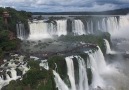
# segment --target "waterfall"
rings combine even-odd
[[[119,26],[117,26],[119,29],[113,33],[111,34],[113,38],[120,38],[129,39],[129,30],[128,32],[129,24],[129,15],[125,15],[127,16],[120,16],[119,19]]]
[[[94,55],[97,61],[97,64],[99,68],[100,73],[101,72],[105,71],[106,66],[107,67],[104,56],[99,46],[98,47],[97,45],[98,49],[94,54],[96,55]]]
[[[104,81],[101,76],[101,73],[102,75],[105,71],[106,69],[107,71],[107,67],[104,56],[99,46],[97,46],[98,50],[93,53],[91,52],[93,51],[86,52],[88,51],[84,52],[87,53],[89,57],[88,61],[89,59],[90,61],[91,65],[90,63],[91,66],[89,67],[91,67],[93,79],[92,80],[92,86],[91,84],[92,88],[99,88],[99,87],[103,88],[105,86]]]
[[[67,35],[67,20],[56,20],[56,24],[57,23],[55,27],[55,24],[51,23],[48,23],[43,20],[36,20],[38,21],[28,22],[29,24],[30,32],[29,39],[33,39],[31,40],[35,39],[39,39],[37,40],[45,38],[50,38],[54,35],[60,36],[63,35]]]
[[[91,34],[95,33],[94,32],[94,28],[92,27],[94,27],[93,24],[92,19],[91,22]]]
[[[73,28],[72,32],[76,35],[81,35],[86,34],[83,22],[80,20],[74,20],[73,24]]]
[[[104,56],[100,48],[99,47],[99,46],[96,47],[98,48],[95,52],[91,51],[93,50],[87,51],[84,52],[89,56],[86,61],[88,63],[86,64],[84,59],[82,57],[78,56],[70,56],[65,58],[66,63],[67,67],[67,75],[68,75],[71,87],[67,87],[69,86],[63,81],[58,73],[59,72],[57,72],[53,70],[53,74],[55,75],[55,80],[56,86],[57,86],[59,90],[89,90],[91,88],[96,89],[100,88],[104,88],[105,87],[105,83],[101,75],[106,72],[104,71],[109,69],[108,68],[106,64]],[[72,58],[76,58],[77,62],[78,62],[79,78],[78,83],[75,83],[76,80],[74,79],[77,79],[75,74],[74,59]],[[92,72],[92,78],[93,76],[91,86],[90,88],[88,84],[87,69],[90,68]]]
[[[18,23],[17,25],[16,23],[17,36],[17,38],[21,39],[21,40],[25,38],[25,29],[24,24],[20,23]]]
[[[40,62],[39,66],[45,68],[47,70],[49,70],[49,68],[47,60],[41,60],[41,64]]]
[[[17,73],[15,69],[13,68],[9,71],[11,72],[11,76],[13,79],[17,79],[18,75],[17,77]]]
[[[57,35],[56,31],[57,33],[57,28],[55,24],[52,23],[48,23],[47,29],[48,27],[48,33],[51,35]]]
[[[31,23],[30,21],[28,22],[30,31],[29,38],[30,39],[34,39],[51,38],[53,36],[58,35],[56,36],[66,35],[70,33],[71,33],[75,35],[91,34],[95,34],[97,32],[108,32],[112,35],[117,35],[116,32],[120,32],[120,30],[122,30],[126,27],[128,26],[129,21],[127,17],[128,16],[103,16],[101,17],[95,16],[88,19],[85,19],[83,23],[81,20],[82,19],[72,19],[72,24],[71,29],[73,30],[69,31],[67,30],[68,22],[67,24],[67,19],[63,19],[57,20],[56,19],[50,22],[46,22],[45,20],[37,20],[35,21],[34,19]],[[23,30],[24,26],[23,24],[17,24],[17,34],[18,38],[22,39],[25,35],[24,28]],[[119,17],[121,18],[116,18]]]
[[[91,84],[92,88],[98,88],[98,85],[100,87],[104,87],[104,82],[100,75],[100,70],[99,65],[103,64],[100,62],[99,61],[96,56],[95,54],[90,54],[89,52],[89,59],[91,63],[91,67],[93,79],[92,80],[92,86]],[[98,66],[98,61],[100,63]],[[103,70],[102,67],[101,69]]]
[[[60,76],[57,72],[53,70],[53,74],[55,75],[55,79],[54,77],[56,85],[57,86],[59,90],[89,90],[88,80],[87,76],[87,72],[86,68],[87,70],[86,64],[84,60],[84,59],[79,56],[68,56],[70,57],[66,57],[65,59],[67,66],[67,71],[68,69],[67,74],[68,75],[71,86],[70,88],[66,85],[68,84],[65,84],[63,80],[62,80]],[[74,71],[75,71],[74,62],[73,58],[76,58],[78,63],[79,71],[79,80],[78,84],[75,84],[75,80],[76,78],[74,74],[75,74]]]
[[[98,71],[100,74],[104,72],[102,71],[105,71],[106,66],[107,67],[104,56],[99,46],[97,46],[98,50],[96,50],[93,54],[92,51],[87,52],[86,50],[85,53],[86,53],[90,56],[91,54],[95,60],[97,65]]]
[[[53,70],[53,73],[55,77],[54,80],[55,78],[56,87],[60,90],[70,90],[67,86],[63,81],[57,72]]]
[[[57,35],[59,36],[63,35],[67,35],[67,20],[58,20],[56,21],[57,25]]]
[[[110,45],[108,41],[109,40],[104,39],[106,48],[106,54],[116,54],[116,52],[112,50],[111,51]]]
[[[79,56],[74,56],[77,58],[79,66],[79,90],[89,90],[88,81],[86,69],[87,69],[86,64],[84,60],[84,59]]]
[[[48,30],[47,25],[49,25],[42,20],[38,20],[40,21],[34,21],[32,22],[34,23],[30,22],[29,23],[30,32],[29,39],[38,39],[49,38],[50,36],[48,32]]]
[[[74,69],[73,61],[71,57],[66,57],[65,60],[66,58],[66,62],[68,70],[67,74],[68,74],[70,80],[71,86],[71,90],[76,90],[75,80]]]
[[[112,52],[110,46],[109,42],[105,39],[104,39],[106,47],[106,54],[110,54]]]

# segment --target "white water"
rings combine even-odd
[[[129,39],[129,29],[128,31],[129,27],[129,15],[125,15],[127,16],[121,16],[119,22],[119,30],[117,30],[113,33],[112,34],[112,38],[122,38]]]
[[[35,21],[32,23],[33,22],[29,22],[29,28],[30,30],[29,39],[33,39],[32,40],[34,39],[38,40],[36,39],[50,38],[50,34],[49,36],[47,25],[49,25],[42,20],[38,20],[40,21]]]
[[[57,35],[59,36],[63,35],[67,35],[67,20],[58,20],[56,21],[57,23]]]
[[[89,90],[88,81],[86,69],[86,64],[84,60],[84,59],[79,56],[74,56],[77,58],[79,66],[79,85],[78,90]]]
[[[99,46],[98,47],[97,45],[98,49],[95,53],[92,54],[96,61],[98,69],[100,74],[104,72],[102,71],[105,71],[106,67],[107,67],[104,56]]]
[[[109,40],[104,39],[106,47],[106,54],[116,54],[116,52],[112,50],[111,49],[110,45],[108,41]]]
[[[41,64],[40,62],[39,66],[45,68],[47,70],[49,70],[49,68],[47,60],[41,60]]]
[[[17,68],[22,71],[23,75],[30,69],[27,67],[27,63],[24,64],[24,60],[23,62],[24,56],[12,55],[13,59],[11,59],[7,61],[3,64],[0,66],[0,67],[2,70],[0,72],[3,72],[4,69],[5,73],[5,80],[3,75],[0,76],[0,89],[5,86],[9,84],[10,81],[19,79],[20,78],[22,77],[17,75],[17,71],[15,69]],[[10,76],[8,73],[6,72],[10,72]],[[14,63],[17,61],[17,64]]]
[[[68,71],[67,74],[69,77],[69,78],[71,85],[71,90],[76,90],[75,79],[74,71],[74,67],[72,57],[67,57],[65,58],[66,62]]]
[[[102,67],[101,63],[102,65],[102,63],[96,60],[99,60],[97,59],[96,59],[96,55],[94,54],[89,54],[89,59],[91,63],[92,77],[93,75],[92,81],[92,85],[91,83],[92,88],[97,88],[98,86],[102,88],[104,87],[104,82],[101,76],[100,75],[101,71],[100,73],[100,69],[104,70],[102,69],[104,68],[99,68],[99,66],[100,64]],[[99,62],[99,64],[99,65],[98,65],[97,61],[98,62]]]
[[[55,76],[54,80],[55,78],[56,87],[60,90],[69,90],[69,89],[65,83],[63,81],[57,72],[53,70],[53,73]]]
[[[86,70],[87,68],[86,64],[84,60],[84,59],[79,56],[73,56],[67,57],[65,58],[67,66],[67,75],[68,75],[71,86],[71,88],[68,87],[60,77],[58,73],[54,71],[53,74],[55,75],[56,85],[58,88],[60,90],[65,90],[65,89],[62,89],[65,87],[66,89],[66,90],[88,90],[91,88],[92,89],[97,89],[99,87],[104,88],[106,86],[105,82],[102,77],[101,74],[104,74],[106,69],[107,70],[108,70],[108,66],[107,66],[102,52],[100,48],[98,46],[98,50],[96,52],[92,53],[89,53],[93,51],[88,52],[84,52],[87,53],[89,55],[89,59],[88,59],[90,66],[88,64],[88,68],[91,68],[93,78],[92,81],[91,87],[89,88],[87,74]],[[75,84],[75,78],[76,78],[74,74],[74,62],[73,58],[75,57],[76,58],[79,66],[79,83],[77,84]]]
[[[86,34],[83,22],[80,20],[74,20],[73,24],[73,28],[72,32],[76,35],[81,35]]]
[[[89,57],[90,65],[92,66],[88,66],[90,69],[91,67],[93,77],[92,81],[91,88],[95,89],[95,88],[97,89],[99,87],[104,88],[106,84],[105,83],[102,77],[101,78],[101,74],[105,73],[105,69],[106,71],[108,67],[107,66],[102,52],[100,48],[98,46],[98,50],[96,52],[92,53],[88,53]],[[68,57],[64,58],[66,59],[67,68],[68,70],[67,74],[68,74],[71,85],[71,88],[67,89],[70,90],[89,90],[88,80],[87,76],[86,67],[87,67],[85,62],[80,56],[75,56],[74,57],[76,57],[79,65],[79,83],[77,86],[75,83],[74,67],[73,62],[74,64],[73,58],[72,60],[73,56],[70,56],[72,57]],[[59,89],[60,90],[64,90],[60,88],[63,88],[63,86],[62,84]],[[60,82],[57,83],[57,81],[56,81],[56,85],[58,86]],[[55,76],[56,80],[57,78],[59,79],[59,76]],[[61,80],[61,84],[63,81],[64,80]]]
[[[73,56],[75,57],[72,56],[69,57],[66,57],[65,60],[66,60],[67,68],[68,72],[67,70],[67,75],[68,75],[71,86],[71,88],[67,86],[67,83],[66,85],[62,79],[61,79],[59,74],[55,71],[53,69],[53,74],[55,75],[55,79],[54,77],[56,85],[57,86],[59,90],[89,90],[88,81],[86,69],[86,64],[84,60],[84,59],[79,56]],[[79,82],[76,86],[75,81],[75,80],[74,69],[75,71],[74,66],[74,60],[73,59],[74,57],[77,59],[79,67]]]
[[[54,21],[56,22],[56,27],[55,24],[51,23],[48,23],[42,20],[36,20],[38,21],[29,22],[28,21],[30,30],[29,39],[34,40],[34,39],[38,40],[46,38],[50,38],[54,35],[60,36],[63,35],[67,35],[67,20],[58,20]]]
[[[96,17],[91,18],[89,19],[85,19],[86,23],[84,23],[80,20],[79,19],[75,20],[72,20],[72,24],[71,29],[73,30],[71,30],[74,35],[92,34],[94,34],[99,31],[104,32],[108,32],[113,36],[126,37],[124,38],[128,37],[128,33],[126,33],[127,29],[129,26],[129,17],[127,16],[119,16],[119,20],[117,17],[113,16],[106,16],[100,17],[102,18],[96,16]],[[45,20],[33,20],[33,22],[28,21],[30,31],[29,36],[28,40],[29,39],[38,39],[51,38],[55,35],[59,36],[63,35],[67,35],[69,31],[68,29],[67,31],[67,19],[63,19],[61,20],[57,20],[50,22],[49,23],[44,21]],[[24,38],[26,34],[24,27],[24,25],[22,24],[18,24],[16,25],[17,27],[17,37],[21,39],[25,39]]]
[[[25,29],[24,24],[20,23],[18,24],[16,24],[17,35],[17,39],[18,38],[22,40],[25,38]]]

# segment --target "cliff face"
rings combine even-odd
[[[16,36],[13,32],[9,31],[9,36],[8,34],[9,40],[13,40],[16,39]]]
[[[15,34],[13,32],[6,30],[0,30],[0,63],[4,62],[2,61],[4,57],[6,54],[11,52],[17,50],[20,44],[18,43],[20,43],[19,39],[17,39]]]

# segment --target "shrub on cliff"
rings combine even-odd
[[[0,7],[0,21],[1,25],[0,26],[0,30],[6,30],[8,25],[8,29],[11,31],[15,32],[16,34],[16,24],[19,22],[21,22],[25,24],[25,28],[27,31],[28,27],[28,20],[27,22],[28,18],[32,17],[31,16],[31,13],[30,12],[22,11],[18,11],[12,8],[8,7],[4,8]],[[5,24],[4,21],[3,16],[2,16],[4,11],[7,11],[10,15],[10,17],[8,19],[8,24]]]
[[[48,59],[48,63],[50,68],[57,71],[60,75],[63,80],[66,76],[67,72],[67,67],[65,59],[63,56],[60,56],[56,55],[58,56],[53,56]]]

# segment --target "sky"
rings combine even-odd
[[[34,12],[61,12],[78,11],[99,11],[112,10],[116,9],[129,7],[129,0],[0,0],[0,7],[10,7],[14,8],[18,10],[22,10]]]

